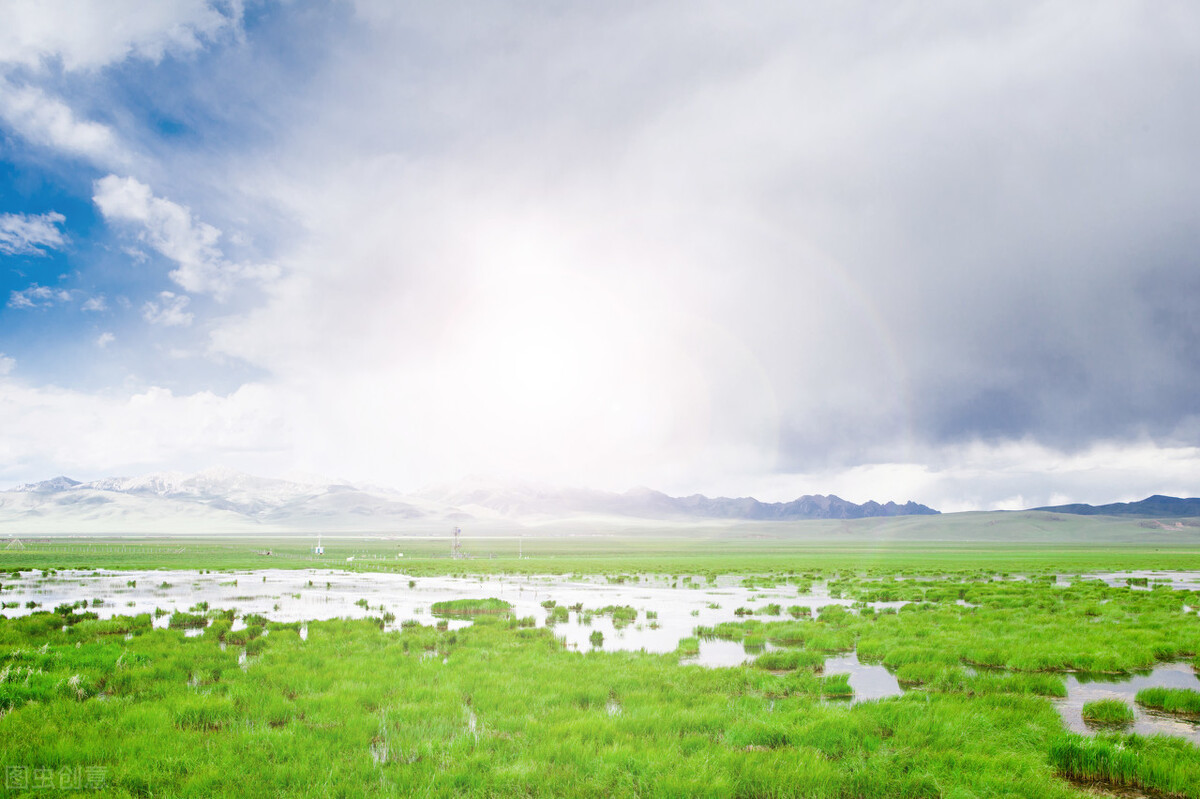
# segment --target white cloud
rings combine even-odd
[[[105,331],[96,340],[96,344],[99,348],[104,349],[116,339],[115,335],[113,333]]]
[[[39,215],[25,214],[0,214],[0,253],[12,255],[45,255],[47,250],[60,249],[65,245],[65,238],[59,226],[65,221],[65,216],[56,212],[50,212]]]
[[[0,74],[0,120],[32,144],[59,150],[74,156],[83,157],[101,166],[115,166],[126,162],[128,157],[113,131],[106,125],[78,118],[71,108],[61,100],[48,95],[39,88],[28,86],[15,86]]]
[[[49,61],[57,62],[67,71],[94,69],[135,57],[157,62],[168,52],[184,53],[196,50],[226,31],[238,32],[241,18],[241,2],[221,4],[205,0],[6,0],[4,7],[4,25],[0,27],[0,61],[38,68]]]
[[[228,31],[240,36],[242,8],[240,0],[219,6],[206,0],[172,0],[161,2],[134,0],[6,0],[0,30],[0,121],[31,143],[82,158],[109,168],[128,164],[132,157],[111,127],[82,117],[68,104],[39,85],[48,67],[57,67],[68,73],[98,69],[133,57],[158,62],[167,53],[194,52]],[[24,83],[17,85],[11,81],[15,66],[24,69]]]
[[[81,306],[81,310],[87,312],[102,312],[108,309],[107,301],[104,295],[100,294],[88,298]]]
[[[407,475],[393,467],[397,452],[379,441],[398,441],[425,422],[405,416],[407,409],[391,407],[391,396],[377,396],[366,386],[315,386],[319,392],[305,392],[295,385],[250,383],[229,394],[206,392],[178,396],[166,388],[150,387],[136,392],[91,394],[52,387],[33,388],[7,377],[0,380],[0,404],[7,426],[0,444],[0,474],[14,481],[36,480],[61,471],[79,477],[137,473],[162,468],[196,470],[218,462],[256,473],[278,475],[317,463],[345,465],[355,472],[348,479],[366,478],[405,489],[476,468],[482,473],[503,463],[500,459],[459,463],[459,473],[445,471],[443,462]],[[915,499],[946,512],[1054,504],[1137,500],[1154,493],[1194,496],[1195,475],[1200,472],[1200,447],[1166,447],[1149,442],[1100,442],[1083,452],[1065,453],[1032,442],[979,443],[923,454],[912,462],[866,464],[843,471],[764,475],[757,473],[710,475],[711,484],[665,482],[656,486],[677,494],[698,490],[713,495],[756,496],[765,501],[786,501],[804,493],[834,493],[853,501]],[[351,397],[344,405],[330,405],[330,398],[339,388]],[[0,376],[12,372],[15,361],[0,354]],[[356,408],[370,422],[331,415]],[[391,425],[379,426],[388,406],[396,419]]]
[[[270,265],[239,264],[226,260],[218,244],[222,232],[213,226],[195,219],[188,208],[166,199],[154,196],[149,186],[134,179],[109,175],[95,182],[93,199],[106,220],[133,224],[143,242],[178,265],[168,276],[187,291],[211,294],[219,299],[226,299],[237,284],[242,282],[263,283],[278,277],[279,269]]]
[[[71,299],[70,291],[39,285],[35,283],[20,291],[15,290],[11,292],[7,307],[14,308],[48,307],[58,302],[65,302]]]
[[[1075,444],[1108,434],[1105,402],[1124,403],[1135,419],[1151,418],[1143,392],[1194,405],[1195,325],[1180,302],[1180,342],[1155,347],[1168,321],[1120,299],[1147,285],[1144,263],[1128,255],[1181,230],[1197,188],[1194,47],[1161,16],[1104,9],[1081,34],[1067,4],[948,14],[918,25],[903,11],[864,28],[860,4],[801,13],[781,3],[735,25],[713,6],[651,6],[642,13],[516,17],[500,12],[450,20],[432,7],[379,15],[311,101],[325,112],[297,122],[294,140],[244,181],[293,212],[302,235],[281,259],[290,271],[254,313],[220,322],[213,339],[216,350],[246,358],[317,402],[306,446],[337,463],[315,467],[327,471],[498,472],[572,482],[711,488],[735,474],[798,476],[788,494],[846,484],[863,500],[911,485],[932,492],[929,501],[981,507],[1055,490],[990,459],[976,468],[954,442],[976,435],[1019,438],[1027,431],[1071,431]],[[1180,251],[1156,254],[1195,296],[1185,240],[1173,234]],[[396,42],[417,30],[431,58],[397,61]],[[1021,448],[1031,464],[1055,469],[1067,455]],[[397,467],[368,450],[387,440]],[[955,477],[978,468],[979,490]],[[1131,380],[1112,358],[1149,379]]]
[[[268,473],[286,471],[288,428],[280,396],[260,385],[250,383],[228,394],[202,392],[180,396],[165,388],[151,387],[139,391],[93,394],[52,387],[32,387],[10,378],[0,380],[0,403],[5,419],[5,434],[0,441],[0,474],[18,481],[27,475],[72,474],[99,476],[134,473],[164,468],[201,469],[215,463],[226,463],[237,468]]]
[[[121,247],[121,251],[127,255],[136,263],[140,264],[148,262],[150,256],[143,250],[137,247],[131,246]]]
[[[185,310],[191,301],[187,296],[177,295],[169,291],[162,291],[157,301],[147,301],[143,307],[143,316],[148,322],[165,326],[189,326],[193,320],[193,314]]]
[[[1164,445],[1149,441],[1098,441],[1081,451],[1065,452],[1031,440],[986,443],[978,441],[956,446],[928,447],[909,453],[913,460],[864,464],[845,469],[770,476],[749,475],[702,488],[709,491],[732,490],[778,501],[794,498],[798,493],[832,493],[854,501],[904,501],[911,498],[945,512],[1027,508],[1081,502],[1097,504],[1139,500],[1156,493],[1180,496],[1196,495],[1196,474],[1200,473],[1200,447]]]

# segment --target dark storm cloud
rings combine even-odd
[[[844,63],[837,97],[823,96],[810,115],[827,118],[828,130],[812,149],[810,119],[793,119],[800,143],[775,176],[777,188],[762,213],[822,250],[878,307],[903,369],[897,380],[877,382],[869,348],[839,346],[863,309],[844,304],[826,320],[823,338],[833,355],[818,375],[855,398],[874,394],[881,409],[907,391],[912,401],[897,418],[871,411],[869,402],[834,403],[788,418],[790,463],[810,465],[832,455],[844,463],[898,443],[906,432],[927,443],[1031,437],[1070,450],[1104,439],[1149,435],[1182,443],[1175,434],[1194,420],[1200,388],[1196,308],[1200,210],[1200,61],[1194,59],[1198,13],[1186,6],[1095,5],[1076,15],[1065,5],[1025,5],[994,28],[953,27],[942,20],[892,30],[862,64]],[[814,359],[799,348],[782,353],[803,372],[810,370]]]

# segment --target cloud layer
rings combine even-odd
[[[268,5],[261,28],[234,7],[171,3],[115,34],[48,30],[31,4],[17,33],[0,34],[0,122],[27,143],[91,163],[90,196],[114,248],[135,245],[137,273],[154,276],[126,306],[104,301],[80,344],[110,353],[139,338],[98,326],[124,312],[145,330],[141,354],[193,352],[193,388],[159,405],[240,430],[262,407],[232,400],[247,386],[270,407],[280,439],[251,436],[257,449],[164,445],[155,466],[256,463],[373,478],[408,486],[479,472],[619,489],[641,482],[673,492],[755,493],[768,500],[837,489],[853,500],[913,499],[950,508],[1134,498],[1145,489],[1200,493],[1186,478],[1200,444],[1197,245],[1200,15],[1191,4],[1027,2],[980,10],[956,4],[762,4],[743,14],[716,3],[657,3],[556,9],[368,3],[316,6],[304,40],[270,34],[302,23],[293,7]],[[101,121],[76,112],[53,74],[99,82],[129,66],[185,82],[188,135],[180,143],[128,121],[167,112],[132,108]],[[95,398],[109,427],[137,422],[116,408],[162,386],[138,360],[134,388],[114,382]],[[63,295],[43,280],[12,293],[12,312]],[[20,356],[23,403],[46,394]],[[32,254],[63,243],[26,237],[2,252]],[[290,90],[254,81],[248,75],[283,75]],[[62,220],[24,214],[63,237]],[[230,119],[220,98],[249,98]],[[90,296],[126,292],[97,283]],[[178,66],[203,56],[205,70]]]
[[[145,2],[141,0],[104,0],[100,2],[80,2],[76,0],[10,0],[5,7],[6,24],[0,34],[0,61],[37,69],[52,61],[67,71],[92,70],[133,57],[158,61],[169,51],[195,51],[224,31],[239,24],[241,3],[228,4],[232,13],[223,13],[216,5],[205,0],[163,0],[159,2]]]

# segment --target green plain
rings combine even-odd
[[[856,607],[828,606],[809,616],[759,604],[737,621],[697,630],[669,655],[565,649],[549,630],[503,613],[481,615],[466,629],[452,631],[410,623],[385,631],[376,620],[311,621],[302,640],[298,626],[254,618],[234,632],[234,608],[192,609],[175,627],[211,620],[201,635],[151,627],[151,616],[95,620],[69,606],[0,621],[0,768],[70,774],[72,769],[102,769],[104,786],[84,796],[610,796],[875,797],[1088,796],[1088,783],[1200,798],[1200,750],[1188,741],[1131,735],[1087,737],[1067,732],[1052,702],[1063,695],[1069,670],[1120,674],[1200,655],[1199,593],[1149,585],[1147,591],[1074,577],[1092,571],[1200,568],[1200,547],[1187,531],[1175,541],[1130,521],[1044,521],[1056,532],[1045,542],[983,540],[1020,517],[979,515],[974,518],[851,526],[838,542],[839,523],[788,534],[771,525],[649,537],[641,533],[527,537],[500,537],[465,539],[469,560],[447,558],[448,540],[325,537],[326,556],[313,558],[308,541],[173,538],[33,541],[0,552],[1,569],[171,569],[329,568],[422,575],[475,573],[598,574],[617,582],[642,574],[712,577],[737,573],[755,585],[793,586],[800,596],[818,579]],[[849,650],[892,671],[907,689],[903,696],[851,705],[837,700],[853,693],[844,675],[821,673],[826,656]],[[708,637],[737,642],[766,654],[758,667],[709,668],[686,664]],[[873,601],[908,601],[900,611],[868,609]],[[964,541],[927,540],[969,527]],[[29,789],[24,796],[62,795],[64,790]],[[921,541],[910,525],[934,525]]]

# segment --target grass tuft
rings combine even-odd
[[[1120,727],[1131,725],[1134,721],[1135,717],[1133,709],[1123,701],[1114,699],[1102,699],[1085,703],[1082,708],[1082,718],[1088,723],[1098,725]]]
[[[495,598],[487,598],[485,599],[463,599],[443,601],[435,603],[431,606],[431,613],[438,615],[464,615],[497,614],[511,611],[512,605],[507,601]]]
[[[1134,700],[1140,705],[1169,713],[1192,716],[1200,716],[1200,692],[1189,689],[1177,689],[1157,687],[1152,687],[1138,691]]]

